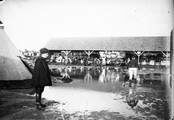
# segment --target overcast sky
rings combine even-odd
[[[6,1],[0,4],[0,20],[5,24],[5,30],[11,39],[18,49],[23,49],[38,50],[45,45],[48,40],[52,37],[97,37],[136,36],[169,36],[170,32],[173,27],[173,0],[4,0]]]

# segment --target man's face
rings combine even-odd
[[[48,59],[49,54],[47,53],[43,53],[41,56],[46,59],[47,57]]]

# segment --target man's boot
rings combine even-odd
[[[46,107],[46,105],[44,104],[42,104],[41,99],[42,93],[40,93],[39,96],[39,100],[40,104],[42,107]]]
[[[36,106],[38,110],[43,110],[43,108],[40,103],[40,95],[36,93]]]

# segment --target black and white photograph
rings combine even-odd
[[[173,43],[174,27],[174,0],[0,0],[0,119],[3,120],[174,120],[174,41]]]

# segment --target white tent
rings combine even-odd
[[[20,59],[19,56],[20,56],[20,52],[19,51],[12,42],[4,30],[4,27],[1,23],[0,26],[0,80],[20,80],[31,79],[31,73],[29,71]]]

